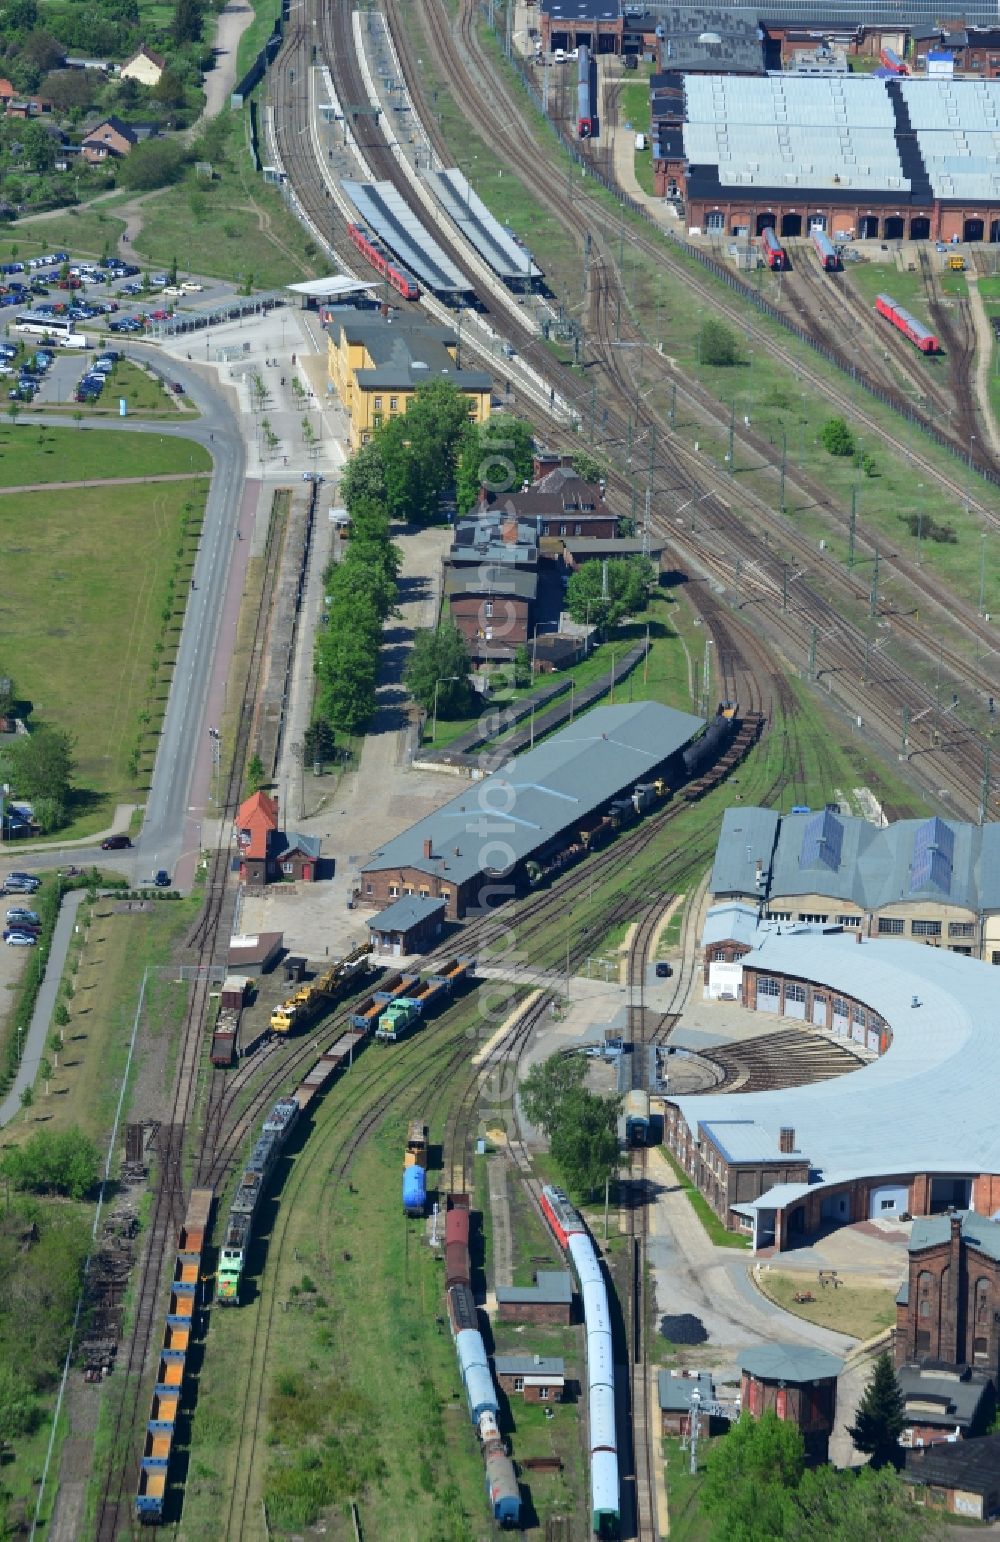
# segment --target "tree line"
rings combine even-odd
[[[355,496],[351,505],[351,536],[342,562],[329,564],[324,575],[326,613],[315,644],[315,669],[318,680],[316,720],[348,735],[360,732],[375,710],[379,651],[384,623],[396,610],[397,581],[402,559],[398,548],[389,539],[389,519],[384,506],[373,498]],[[329,748],[325,730],[314,727],[306,746]]]
[[[556,1054],[531,1068],[520,1088],[522,1106],[529,1121],[543,1130],[549,1139],[550,1153],[562,1173],[567,1189],[581,1197],[594,1197],[615,1174],[618,1164],[618,1143],[617,1128],[620,1105],[620,1098],[598,1096],[585,1087],[587,1061],[581,1054]]]
[[[56,830],[66,823],[69,816],[75,767],[73,737],[65,731],[50,727],[41,727],[33,732],[15,737],[0,750],[0,783],[9,785],[12,796],[31,803],[35,821],[44,833]],[[0,668],[0,718],[20,714],[27,715],[27,705],[19,700],[15,681]]]

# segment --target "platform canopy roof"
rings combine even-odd
[[[378,283],[358,281],[347,275],[339,274],[325,278],[315,279],[287,285],[286,290],[312,298],[331,300],[339,300],[345,296],[378,288]]]

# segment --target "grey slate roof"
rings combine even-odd
[[[703,1121],[699,1124],[729,1163],[768,1163],[780,1160],[803,1162],[803,1155],[799,1150],[781,1154],[778,1141],[772,1132],[751,1119],[735,1119]]]
[[[780,815],[769,809],[727,808],[717,846],[711,881],[712,894],[776,900],[815,893],[854,904],[864,910],[877,910],[895,902],[932,899],[971,911],[1000,909],[1000,824],[976,825],[938,818],[901,820],[881,829],[858,817],[827,812]],[[761,858],[770,877],[766,886],[758,887],[754,882],[756,858]]]
[[[328,329],[336,340],[344,333],[352,343],[363,344],[374,366],[357,370],[357,380],[365,389],[410,390],[442,378],[462,389],[485,391],[491,390],[491,378],[487,372],[459,368],[449,351],[458,341],[454,329],[406,319],[389,321],[376,312],[360,312],[349,306],[332,307]]]
[[[961,1212],[962,1239],[993,1260],[1000,1261],[1000,1223],[972,1212]],[[908,1246],[911,1253],[946,1242],[950,1239],[951,1219],[947,1214],[914,1218]]]
[[[757,909],[747,904],[733,902],[713,906],[707,911],[702,933],[702,946],[707,947],[714,943],[733,941],[753,945],[757,939]]]
[[[776,811],[757,807],[732,806],[725,809],[710,882],[711,893],[718,896],[739,895],[755,899],[764,892],[755,885],[756,863],[761,860],[765,874],[769,872],[781,817]]]
[[[321,837],[304,835],[298,832],[289,831],[284,834],[284,846],[274,852],[275,859],[279,860],[288,853],[297,850],[305,856],[317,861],[321,854]]]
[[[402,897],[367,920],[368,929],[384,932],[395,931],[405,932],[435,914],[442,916],[446,909],[446,900],[417,895]]]
[[[375,851],[362,872],[371,872],[404,867],[434,875],[457,885],[468,881],[484,870],[505,871],[654,769],[689,742],[703,724],[703,719],[651,702],[596,707],[535,748],[511,760],[504,768],[469,786],[450,801]],[[432,841],[432,857],[424,857],[424,842]]]
[[[897,1378],[905,1400],[907,1421],[918,1424],[939,1424],[946,1427],[967,1427],[973,1424],[980,1406],[990,1387],[990,1379],[987,1373],[979,1370],[964,1370],[926,1362],[920,1366],[907,1365],[897,1369]],[[927,1404],[937,1404],[938,1408],[927,1408]],[[910,1402],[918,1404],[918,1408],[910,1408]]]
[[[531,1286],[497,1286],[495,1292],[497,1302],[570,1305],[572,1301],[572,1279],[567,1271],[538,1271],[535,1275],[535,1284]]]
[[[809,1381],[838,1376],[843,1368],[843,1361],[821,1350],[795,1345],[777,1343],[752,1347],[743,1352],[739,1361],[741,1369],[758,1378],[798,1384]]]
[[[894,1040],[885,1054],[846,1077],[782,1091],[694,1094],[671,1099],[694,1132],[699,1122],[751,1120],[777,1138],[781,1126],[794,1127],[798,1147],[810,1161],[812,1188],[865,1177],[922,1172],[976,1175],[1000,1171],[1000,1131],[996,1119],[996,1089],[1000,1082],[1000,1012],[996,969],[989,964],[909,941],[874,940],[802,926],[772,927],[761,928],[758,943],[742,962],[762,972],[808,980],[833,992],[843,990],[867,1005],[890,1025]],[[783,1208],[808,1192],[810,1184],[781,1184],[740,1208],[742,1213]]]
[[[506,597],[531,602],[536,598],[538,587],[538,571],[505,565],[501,566],[480,562],[456,567],[446,564],[444,572],[444,593],[448,597],[496,595],[501,601]]]
[[[660,1410],[670,1412],[685,1412],[689,1411],[692,1392],[698,1390],[702,1404],[714,1400],[715,1390],[710,1372],[700,1372],[695,1375],[682,1375],[666,1370],[660,1370],[658,1374],[658,1397]]]
[[[527,1355],[497,1355],[495,1359],[495,1368],[498,1375],[504,1374],[513,1375],[565,1377],[565,1363],[563,1357],[542,1357]]]
[[[920,1450],[911,1450],[906,1453],[906,1464],[902,1476],[910,1484],[931,1484],[989,1495],[996,1492],[1000,1486],[1000,1433],[956,1442],[940,1442]]]

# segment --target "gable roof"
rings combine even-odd
[[[499,1355],[495,1357],[496,1374],[522,1375],[528,1377],[542,1377],[563,1378],[565,1374],[565,1363],[563,1357],[543,1357],[528,1355]]]
[[[83,143],[88,144],[95,140],[100,143],[104,143],[105,139],[99,138],[102,130],[110,130],[117,134],[131,144],[138,143],[138,137],[133,127],[115,115],[110,115],[98,123],[86,133]]]
[[[166,58],[150,49],[143,43],[128,60],[121,66],[121,70],[125,70],[129,66],[141,58],[145,58],[161,71],[166,68]]]
[[[572,1282],[570,1274],[565,1271],[537,1271],[535,1277],[535,1284],[530,1286],[497,1286],[495,1292],[497,1303],[520,1304],[549,1304],[570,1305],[572,1301]]]
[[[443,916],[447,901],[422,895],[409,895],[397,900],[381,911],[369,918],[367,924],[370,930],[406,932],[430,916]]]
[[[287,832],[284,837],[284,845],[275,850],[273,854],[277,860],[283,860],[297,852],[303,856],[315,861],[319,859],[321,852],[321,837],[314,837],[305,835],[298,832]]]
[[[237,812],[235,824],[238,831],[249,831],[250,837],[249,841],[240,845],[240,852],[243,857],[260,860],[267,859],[270,834],[278,828],[278,805],[276,800],[260,791],[244,801]]]
[[[902,1474],[905,1481],[914,1484],[930,1483],[944,1487],[954,1487],[975,1492],[992,1493],[1000,1486],[1000,1433],[956,1442],[941,1442],[920,1450],[907,1451],[905,1468]]]
[[[962,1239],[971,1247],[993,1260],[1000,1261],[1000,1223],[975,1213],[967,1211],[960,1214]],[[938,1246],[950,1240],[952,1217],[948,1214],[914,1217],[908,1248],[911,1254],[933,1246]]]

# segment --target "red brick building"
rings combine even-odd
[[[565,1387],[565,1364],[561,1357],[497,1355],[495,1359],[496,1378],[502,1390],[508,1394],[521,1397],[525,1403],[554,1403],[562,1400]]]
[[[785,1344],[767,1344],[745,1351],[741,1358],[741,1406],[757,1418],[772,1410],[780,1420],[795,1424],[803,1434],[807,1463],[820,1464],[827,1462],[829,1441],[836,1419],[837,1380],[844,1362],[820,1350]]]
[[[986,1522],[1000,1514],[1000,1433],[981,1438],[935,1445],[929,1449],[908,1452],[902,1478],[912,1486],[914,1502],[964,1518]]]
[[[958,1214],[916,1218],[910,1238],[908,1278],[897,1299],[896,1365],[927,1359],[983,1369],[995,1380],[1000,1379],[1000,1224],[969,1211]]]
[[[316,880],[321,847],[319,839],[291,833],[286,835],[279,830],[278,801],[259,790],[240,805],[234,824],[240,863],[240,879],[248,885],[261,887],[270,881],[283,880],[312,882]]]
[[[540,1271],[535,1273],[535,1284],[531,1286],[496,1286],[496,1297],[499,1321],[565,1326],[572,1322],[573,1296],[571,1275],[564,1271]]]

